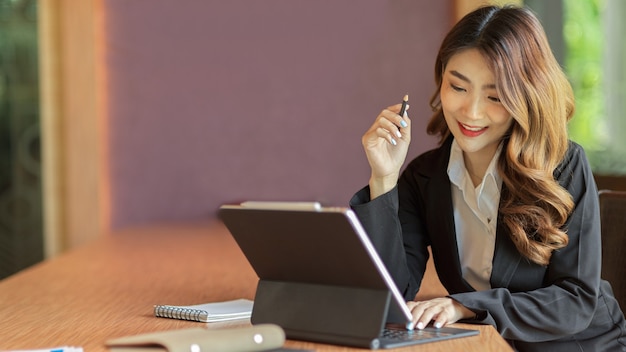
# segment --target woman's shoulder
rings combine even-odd
[[[580,171],[590,169],[589,163],[583,147],[577,143],[569,139],[568,144],[568,148],[563,159],[559,165],[555,170],[554,174],[557,179],[564,173],[572,172],[576,170]]]
[[[585,152],[583,147],[577,143],[569,139],[568,143],[568,147],[565,158],[563,159],[572,158],[581,158],[586,160],[586,157]]]
[[[554,171],[553,176],[561,185],[567,189],[569,189],[573,186],[578,185],[578,187],[582,186],[582,184],[587,184],[593,180],[593,174],[590,165],[583,147],[570,139],[568,148],[563,159]]]

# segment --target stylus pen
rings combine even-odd
[[[406,94],[403,98],[403,99],[400,112],[399,115],[403,118],[406,111],[406,109],[408,102],[408,94]]]
[[[402,119],[401,121],[401,125],[403,128],[408,126],[404,119],[403,119],[407,108],[408,102],[408,94],[406,94],[403,98],[402,104],[401,107],[399,114],[400,115]]]

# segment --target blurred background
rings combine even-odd
[[[487,1],[461,0],[325,0],[311,1],[277,0],[252,1],[244,0],[0,0],[0,279],[74,247],[125,228],[157,223],[212,221],[220,204],[251,200],[280,200],[319,201],[327,205],[346,206],[351,195],[367,183],[370,172],[359,140],[380,110],[409,94],[414,129],[410,158],[435,146],[437,141],[423,132],[431,112],[427,102],[434,91],[433,64],[441,39],[458,18]],[[600,188],[626,189],[626,124],[620,113],[626,110],[626,24],[626,2],[618,0],[528,0],[490,2],[523,4],[534,10],[543,22],[554,52],[571,80],[577,99],[576,116],[569,125],[571,138],[585,147]]]

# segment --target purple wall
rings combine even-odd
[[[190,220],[213,217],[219,204],[244,200],[317,200],[329,205],[346,205],[351,195],[368,182],[369,170],[359,139],[382,108],[400,101],[404,93],[409,93],[414,127],[411,157],[435,145],[436,141],[424,133],[424,126],[430,115],[428,100],[434,88],[432,68],[438,46],[449,25],[450,6],[447,1],[415,0],[325,0],[309,1],[287,0],[243,1],[106,0],[107,54],[112,222],[113,229],[149,222]]]

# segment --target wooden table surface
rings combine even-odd
[[[126,230],[104,236],[89,244],[37,265],[0,281],[0,350],[36,349],[63,346],[81,346],[85,352],[106,351],[105,341],[113,338],[144,333],[202,326],[212,329],[238,325],[242,322],[208,324],[153,317],[154,304],[188,305],[241,298],[253,299],[258,278],[226,229],[219,221],[206,223],[153,226]],[[481,330],[478,336],[402,348],[398,351],[512,351],[492,326],[454,324],[460,326]],[[288,340],[284,347],[322,351],[356,351],[360,349]],[[431,267],[427,273],[419,297],[431,297],[445,293]]]

